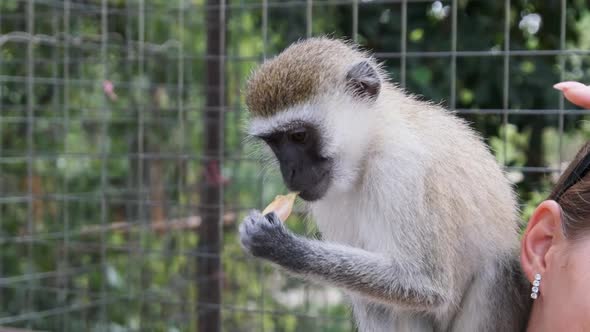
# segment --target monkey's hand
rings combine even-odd
[[[433,310],[450,301],[451,282],[447,280],[447,274],[438,274],[428,271],[412,262],[406,263],[390,256],[344,245],[319,241],[298,236],[289,231],[274,213],[263,215],[258,211],[252,211],[240,226],[241,243],[245,250],[254,256],[268,260],[284,268],[290,272],[318,281],[323,281],[366,296],[380,302],[390,304],[395,303],[416,310]]]
[[[273,262],[295,271],[301,268],[298,263],[304,254],[303,241],[298,237],[289,231],[274,212],[272,212],[266,215],[262,215],[259,211],[255,210],[250,213],[244,220],[240,226],[239,230],[241,243],[245,251],[256,257],[267,259]]]

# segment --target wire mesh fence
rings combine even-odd
[[[566,103],[551,85],[566,78],[590,82],[590,11],[585,0],[522,1],[335,0],[331,1],[209,0],[4,0],[0,2],[0,328],[60,331],[291,331],[338,331],[355,330],[344,296],[336,289],[300,282],[271,267],[244,256],[236,238],[236,226],[249,208],[260,207],[283,189],[279,176],[252,157],[252,148],[244,143],[242,125],[246,117],[241,90],[252,67],[300,38],[325,34],[352,39],[376,53],[393,79],[410,92],[441,103],[468,120],[481,132],[517,187],[525,219],[547,192],[556,176],[583,141],[590,137],[590,126],[584,120],[589,113]],[[316,230],[297,213],[288,224],[295,231],[313,236]]]

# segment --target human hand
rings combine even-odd
[[[585,85],[581,83],[573,81],[566,81],[554,85],[553,87],[558,90],[562,91],[565,97],[571,102],[583,108],[590,109],[590,86]]]

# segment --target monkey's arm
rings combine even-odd
[[[299,237],[288,231],[274,213],[264,216],[257,211],[253,211],[240,226],[240,234],[243,247],[254,256],[269,260],[292,272],[313,280],[317,280],[332,284],[363,295],[380,302],[393,303],[416,310],[433,310],[444,304],[449,302],[451,289],[450,285],[444,285],[444,275],[438,275],[433,271],[426,271],[419,266],[425,264],[401,264],[393,258],[356,248]]]

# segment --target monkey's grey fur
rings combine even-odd
[[[250,79],[246,93],[251,115],[250,134],[261,137],[301,123],[313,125],[321,135],[321,155],[332,162],[329,188],[319,199],[308,202],[309,211],[323,234],[323,241],[293,235],[273,214],[265,216],[254,210],[240,226],[242,244],[247,251],[310,280],[338,286],[350,295],[355,319],[361,331],[521,331],[526,326],[529,308],[528,283],[522,275],[518,261],[518,216],[514,194],[502,171],[480,138],[459,118],[438,106],[418,100],[394,86],[370,56],[345,42],[323,38],[314,38],[292,45],[279,55],[260,66]]]

